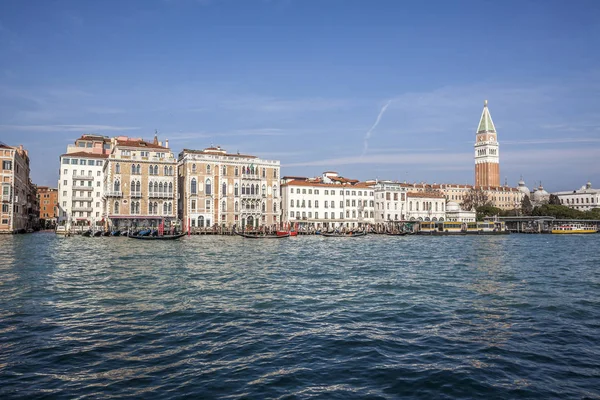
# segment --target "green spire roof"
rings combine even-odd
[[[484,103],[484,108],[481,117],[477,132],[478,133],[484,133],[489,132],[496,133],[495,127],[493,123],[492,119],[487,106],[487,100],[485,100]]]

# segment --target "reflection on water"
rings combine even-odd
[[[192,236],[176,242],[145,243],[123,238],[63,238],[48,234],[0,237],[0,396],[38,397],[43,393],[51,397],[198,397],[257,398],[290,396],[294,398],[497,397],[506,398],[593,397],[598,395],[597,361],[600,352],[595,344],[600,330],[598,235],[570,238],[528,235],[456,237],[400,237],[374,236],[351,239],[304,237],[262,242],[232,237]]]

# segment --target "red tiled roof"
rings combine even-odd
[[[141,140],[117,140],[117,146],[127,147],[144,148],[160,149],[165,150],[170,150],[168,148],[148,142]]]
[[[320,181],[295,180],[294,180],[283,184],[280,186],[304,186],[323,187],[336,188],[340,189],[353,188],[357,188],[372,189],[371,185],[361,182],[356,181],[356,184],[347,184],[323,183]]]
[[[73,152],[75,153],[70,153],[62,154],[61,157],[74,157],[93,158],[108,158],[108,154],[91,153],[85,152]]]
[[[438,192],[408,192],[406,197],[421,198],[445,198],[443,194]]]

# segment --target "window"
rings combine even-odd
[[[226,211],[226,201],[222,201],[221,206],[221,211]]]
[[[212,194],[211,187],[211,180],[209,179],[207,179],[205,185],[205,191],[206,195],[210,195]]]
[[[120,190],[120,180],[119,182],[118,180],[114,182],[114,190],[115,192],[119,192]]]
[[[340,208],[343,208],[344,206],[344,205],[343,201],[340,201]]]
[[[276,180],[277,176],[277,171],[275,168],[273,171],[273,178],[275,178]]]
[[[70,159],[68,158],[64,158],[62,163],[65,164],[70,164]]]
[[[209,175],[211,172],[211,166],[208,164],[206,168],[206,171]]]
[[[329,191],[328,190],[324,190],[324,194],[327,195],[329,194]]]
[[[239,208],[239,203],[236,201],[234,205],[234,211],[237,212],[238,212]]]
[[[277,197],[277,186],[274,185],[273,188],[273,196],[274,198]]]
[[[263,168],[262,171],[262,177],[265,178],[266,178],[266,168]]]
[[[211,200],[206,200],[205,204],[205,208],[206,210],[210,210],[211,208]]]
[[[223,176],[227,175],[227,168],[228,167],[224,166],[222,168],[222,174]]]
[[[67,186],[68,185],[68,181],[66,180],[64,180],[63,183],[64,186]]]
[[[239,176],[239,168],[236,166],[234,170],[234,172],[235,176]]]
[[[262,187],[262,195],[263,197],[266,196],[266,185],[263,184]]]
[[[316,208],[320,207],[318,205],[318,200],[315,200],[314,203],[315,208]]]
[[[3,169],[6,170],[12,170],[12,161],[3,161]]]
[[[191,194],[197,194],[197,182],[195,178],[193,178],[191,182],[191,186],[190,190]]]
[[[79,161],[78,159],[71,159],[71,165],[78,165]]]
[[[115,172],[116,174],[120,174],[120,165],[118,162],[115,167]]]
[[[324,215],[324,219],[328,219],[328,212],[325,212]]]
[[[312,208],[311,205],[311,200],[308,200],[308,208]]]
[[[225,196],[227,195],[227,187],[226,183],[223,183],[222,186],[222,195]]]
[[[197,169],[196,164],[192,164],[192,172],[195,173],[196,173],[196,167]]]
[[[292,198],[290,201],[290,208],[293,208],[294,206],[294,201]]]
[[[302,189],[302,194],[306,194],[306,189]]]

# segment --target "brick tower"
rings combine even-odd
[[[487,100],[484,100],[484,108],[481,117],[476,136],[476,141],[474,146],[475,150],[475,186],[485,186],[500,187],[499,155],[499,145],[497,139],[497,135],[487,104]]]

